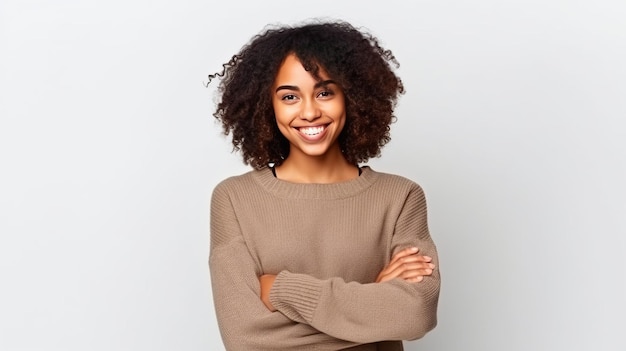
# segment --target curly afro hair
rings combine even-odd
[[[390,141],[390,125],[394,119],[393,111],[399,95],[405,92],[402,83],[390,66],[400,67],[391,51],[383,49],[373,35],[359,31],[346,22],[325,22],[267,29],[255,37],[225,64],[222,71],[209,76],[209,82],[216,77],[222,78],[218,88],[221,98],[213,115],[221,122],[226,135],[232,134],[234,149],[242,152],[244,162],[259,170],[271,164],[280,165],[289,153],[289,143],[279,130],[276,122],[271,99],[271,87],[282,63],[289,54],[295,54],[306,70],[319,80],[319,69],[324,70],[340,87],[345,94],[346,123],[339,137],[340,147],[347,161],[354,164],[362,163],[373,157],[378,157],[383,146]]]

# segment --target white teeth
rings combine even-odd
[[[307,135],[311,136],[316,135],[320,133],[324,130],[324,126],[320,126],[316,127],[304,127],[299,129],[300,132]]]

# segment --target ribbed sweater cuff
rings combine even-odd
[[[294,321],[302,321],[307,323],[311,323],[314,312],[318,304],[322,289],[321,281],[308,275],[292,273],[288,271],[282,271],[277,276],[271,288],[269,299],[272,305],[279,311]]]

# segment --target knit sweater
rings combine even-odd
[[[376,172],[364,166],[361,176],[344,182],[328,184],[295,184],[275,178],[269,169],[257,170],[221,181],[214,190],[211,203],[211,237],[209,262],[216,315],[223,341],[228,351],[275,350],[375,350],[382,351],[403,350],[402,341],[420,338],[435,326],[440,281],[438,269],[418,283],[410,283],[398,278],[382,283],[375,283],[376,277],[397,251],[417,245],[420,254],[430,256],[438,268],[436,248],[428,232],[425,198],[421,187],[404,177]],[[277,312],[270,312],[260,300],[260,285],[258,277],[263,274],[277,274],[269,298]]]

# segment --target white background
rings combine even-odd
[[[247,171],[213,119],[215,85],[205,89],[202,83],[268,23],[294,23],[312,17],[341,18],[370,29],[397,56],[407,92],[400,101],[390,143],[380,158],[369,163],[377,170],[401,174],[422,184],[428,197],[431,232],[440,250],[442,285],[438,328],[419,341],[407,343],[407,350],[625,350],[625,321],[626,147],[626,4],[622,1],[531,0],[519,1],[292,1],[108,0],[23,1],[3,0],[0,4],[0,350],[218,350],[222,349],[213,311],[207,265],[209,197],[212,189],[222,178]]]

